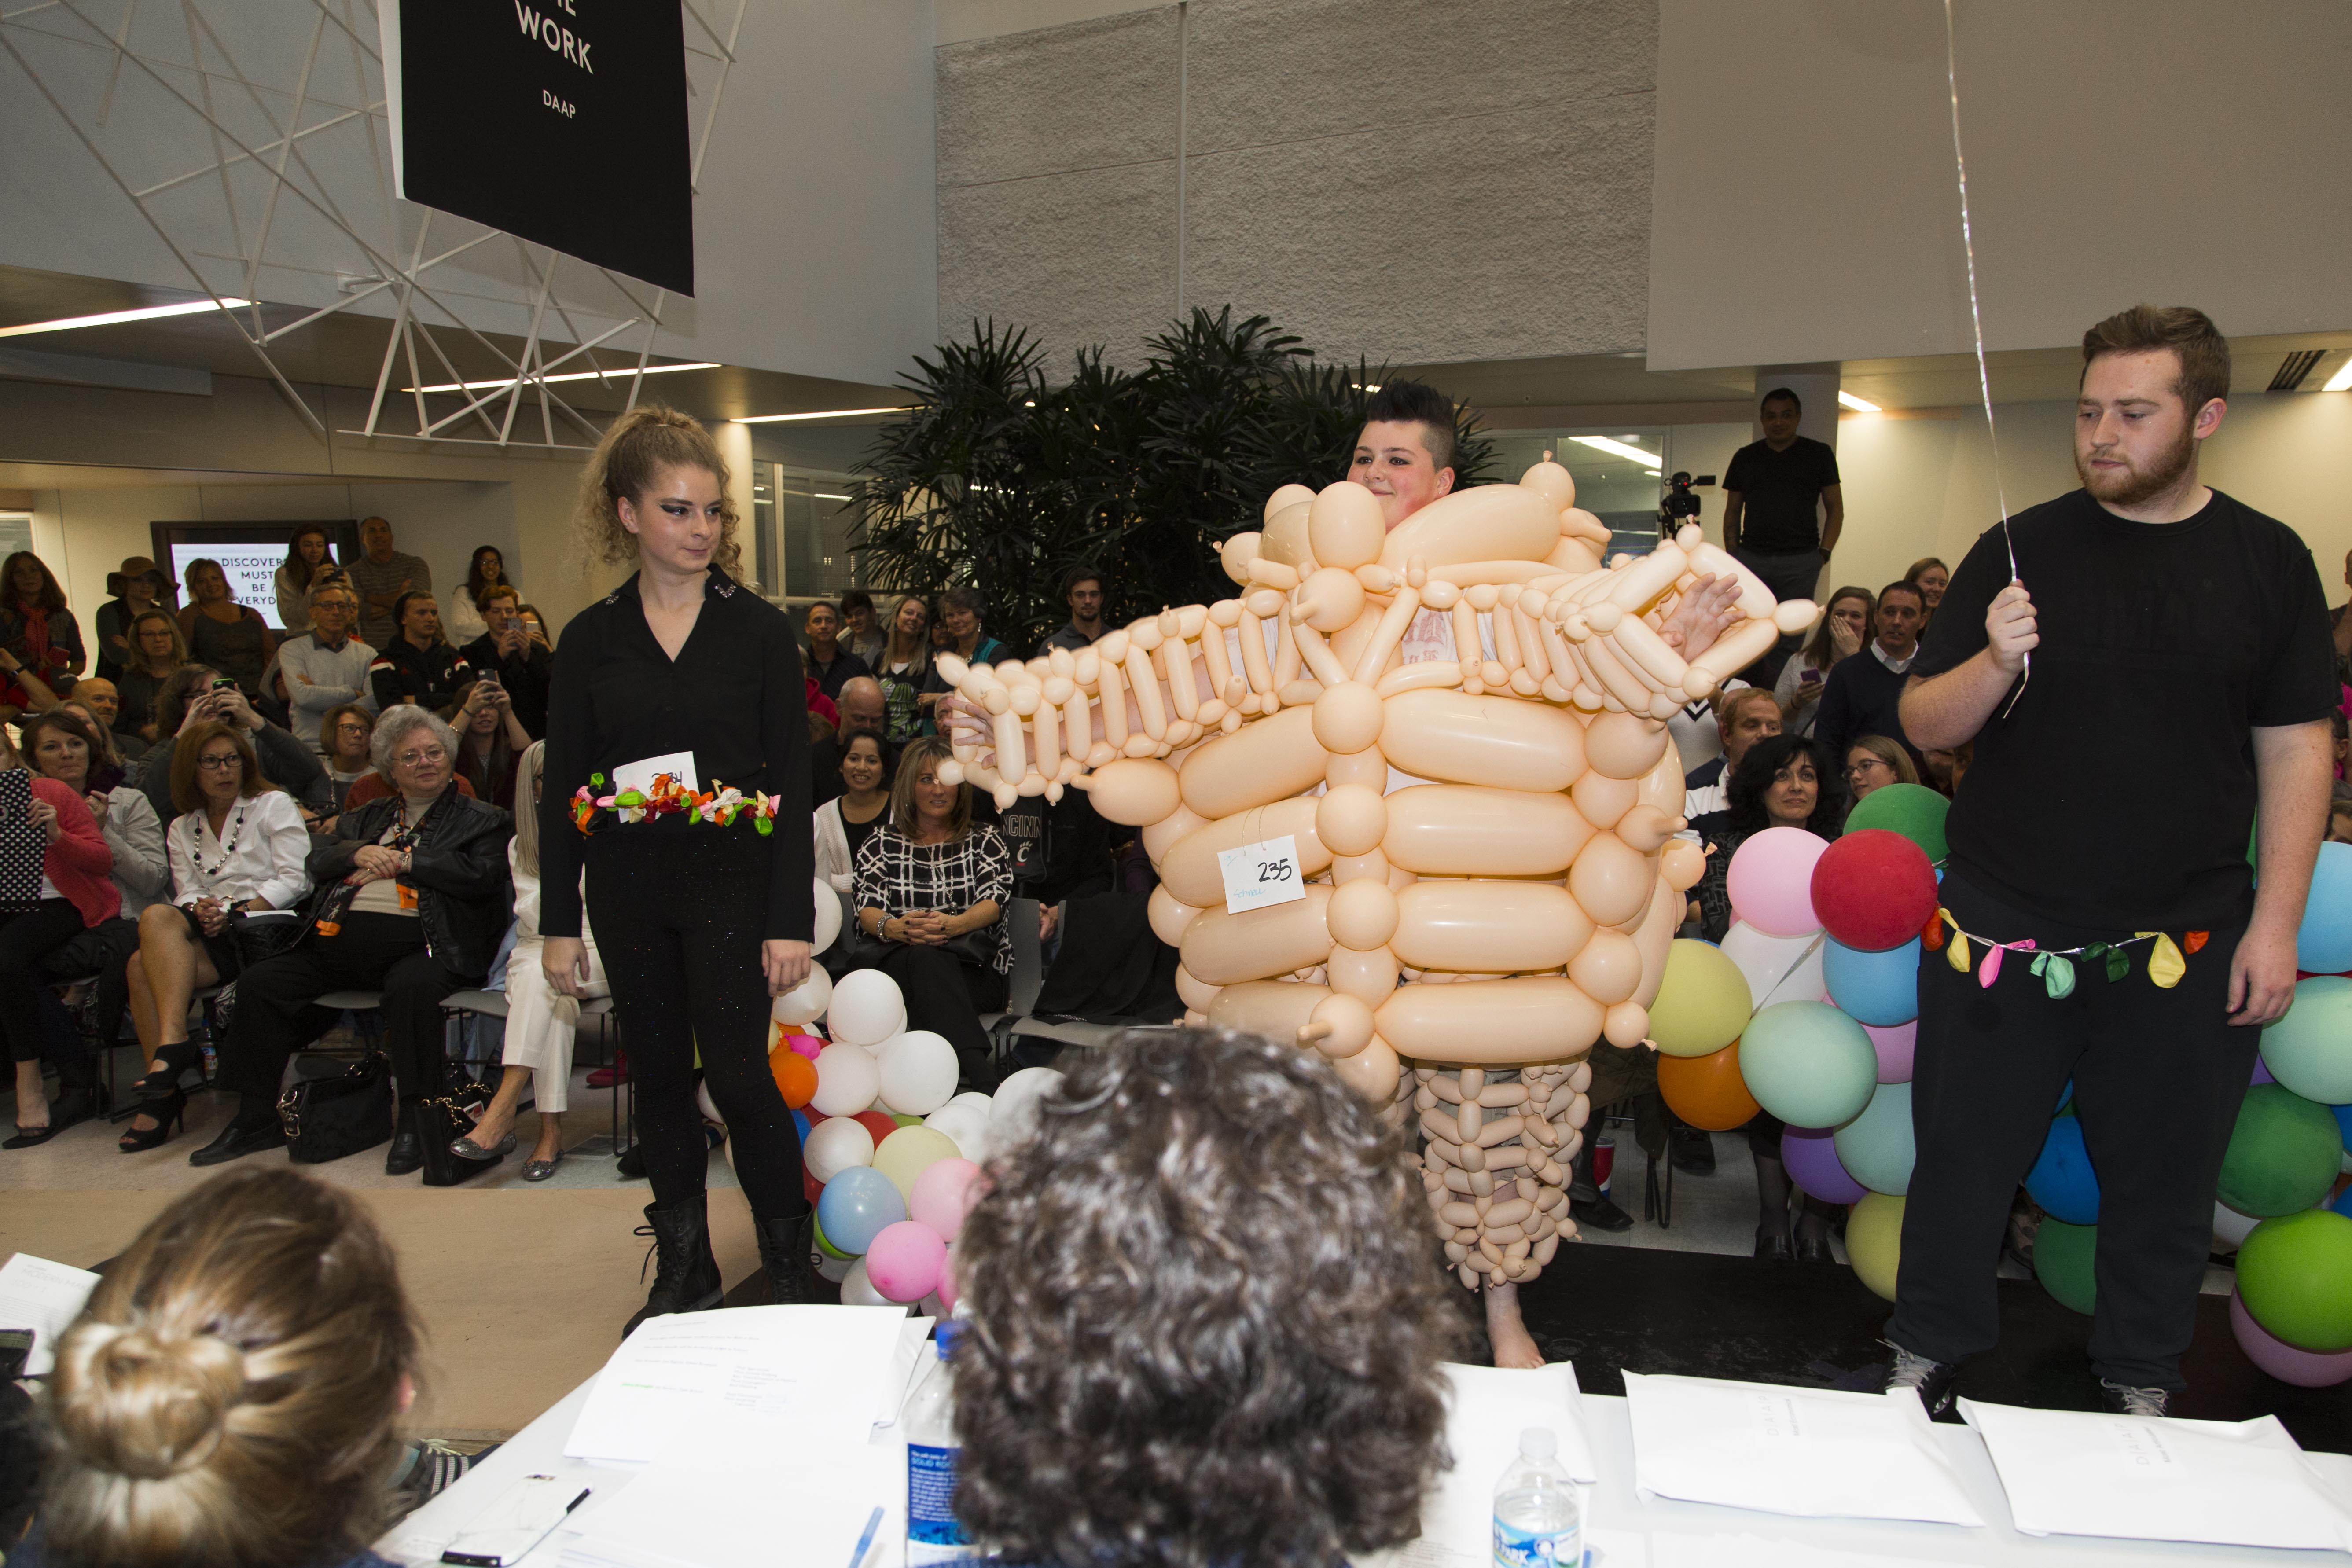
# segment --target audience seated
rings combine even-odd
[[[160,726],[160,692],[169,677],[190,663],[175,616],[159,607],[135,612],[128,625],[128,637],[133,651],[118,679],[122,709],[114,724],[118,732],[134,736],[151,747],[171,731]]]
[[[541,648],[552,653],[552,640],[547,617],[537,607],[526,602],[518,606],[520,622],[530,640]]]
[[[452,594],[446,630],[451,640],[463,647],[495,629],[486,612],[489,591],[502,586],[512,592],[512,585],[504,572],[502,553],[493,545],[485,544],[475,549],[465,580]],[[520,603],[519,592],[512,596]]]
[[[94,618],[97,639],[96,669],[100,675],[119,679],[122,672],[139,662],[131,635],[131,624],[141,613],[161,606],[168,596],[169,579],[152,560],[142,556],[126,557],[120,570],[108,575],[105,590],[115,596],[100,606]]]
[[[1411,1542],[1420,1531],[1423,1495],[1445,1462],[1446,1392],[1439,1363],[1455,1352],[1457,1318],[1446,1299],[1407,1143],[1311,1052],[1235,1033],[1192,1028],[1136,1036],[1085,1058],[1039,1106],[1035,1133],[998,1153],[989,1189],[965,1221],[954,1252],[963,1330],[954,1344],[959,1518],[1006,1563],[1118,1568],[1183,1564],[1320,1568]]]
[[[290,733],[314,752],[327,752],[320,729],[326,712],[345,704],[371,702],[370,671],[377,651],[351,634],[358,611],[358,597],[345,578],[330,577],[310,590],[305,614],[309,630],[289,637],[278,650],[278,669],[287,691]]]
[[[1856,803],[1877,788],[1898,783],[1916,784],[1922,782],[1920,773],[1906,748],[1883,735],[1866,734],[1854,738],[1844,752],[1843,773],[1852,803]]]
[[[515,713],[509,693],[493,679],[468,681],[458,689],[454,703],[440,715],[457,732],[457,769],[467,786],[465,793],[506,809],[514,804],[517,758],[534,742]]]
[[[320,737],[325,743],[324,768],[331,790],[331,813],[340,813],[346,806],[351,789],[373,773],[369,749],[374,721],[373,710],[356,702],[347,702],[329,710],[320,720]]]
[[[285,729],[264,721],[230,678],[203,663],[189,663],[169,677],[158,693],[156,715],[161,738],[143,760],[139,781],[162,821],[168,823],[186,809],[174,797],[176,759],[187,731],[199,724],[216,721],[230,723],[243,731],[273,785],[288,791],[297,805],[317,813],[331,805],[331,796],[319,756]]]
[[[310,625],[315,593],[324,580],[341,574],[341,569],[332,561],[327,528],[321,523],[299,524],[289,542],[287,558],[273,574],[273,591],[284,637],[297,636]]]
[[[1837,663],[1859,652],[1870,633],[1876,603],[1868,590],[1856,586],[1837,588],[1828,602],[1822,621],[1799,653],[1785,663],[1773,692],[1781,708],[1782,728],[1791,733],[1811,734],[1826,678]]]
[[[404,1447],[397,1423],[414,1397],[420,1340],[388,1245],[362,1203],[282,1165],[239,1172],[180,1194],[110,1264],[82,1315],[60,1340],[47,1402],[53,1431],[34,1535],[7,1552],[12,1568],[392,1568],[367,1547],[388,1526]]]
[[[191,1155],[191,1164],[207,1165],[283,1144],[276,1106],[289,1056],[331,1026],[335,1014],[315,1005],[322,994],[343,989],[380,990],[385,1021],[384,1043],[399,1093],[399,1116],[384,1166],[387,1175],[407,1174],[423,1165],[417,1108],[446,1086],[440,1001],[483,980],[513,914],[506,848],[512,828],[508,812],[463,795],[455,786],[456,734],[433,713],[403,703],[379,717],[372,744],[377,769],[396,785],[396,796],[348,808],[308,856],[307,875],[322,889],[310,931],[290,949],[250,964],[238,978],[236,1005],[219,1051],[218,1085],[239,1093],[237,1114],[213,1142]]]
[[[843,792],[817,807],[813,815],[815,874],[844,893],[852,890],[858,854],[868,837],[884,825],[891,802],[891,774],[887,749],[877,735],[860,730],[841,742],[840,780]]]
[[[844,628],[841,613],[834,604],[820,600],[809,607],[804,624],[808,638],[805,668],[825,696],[837,701],[844,683],[854,677],[872,673],[866,661],[839,640]]]
[[[488,629],[465,644],[459,651],[478,677],[496,679],[512,701],[513,713],[526,737],[520,745],[545,735],[549,692],[552,673],[552,653],[543,639],[534,640],[522,622],[520,596],[510,586],[499,582],[483,588],[479,611]]]
[[[184,576],[191,602],[178,613],[178,625],[193,658],[235,679],[247,699],[255,700],[264,694],[263,674],[274,656],[278,638],[258,611],[236,602],[234,589],[220,563],[207,559],[191,561]]]
[[[812,806],[822,806],[844,788],[839,768],[840,750],[853,734],[866,732],[884,742],[886,753],[894,755],[896,749],[887,741],[887,705],[881,684],[867,674],[846,679],[836,700],[836,733],[831,740],[811,742]]]
[[[263,776],[248,731],[233,723],[202,720],[179,736],[167,780],[176,806],[163,837],[172,875],[172,902],[152,904],[140,915],[138,948],[126,965],[126,984],[134,1026],[151,1068],[134,1086],[143,1099],[140,1115],[121,1143],[127,1153],[163,1143],[187,1100],[179,1079],[198,1060],[199,1047],[187,1038],[187,1014],[194,991],[235,980],[247,963],[271,951],[275,938],[239,917],[239,911],[292,909],[311,885],[304,863],[310,844],[301,813],[290,796]]]
[[[1887,736],[1912,750],[1900,724],[1899,701],[1916,652],[1924,617],[1922,591],[1910,583],[1895,583],[1881,590],[1874,613],[1874,635],[1866,654],[1842,660],[1827,674],[1813,731],[1824,743],[1824,756],[1843,758],[1857,736],[1868,734]]]
[[[61,698],[89,666],[80,630],[59,583],[45,563],[30,550],[12,552],[0,566],[0,642],[10,646],[30,670]]]
[[[77,679],[72,698],[59,706],[81,715],[95,730],[100,743],[100,766],[119,769],[123,779],[129,780],[135,770],[131,766],[146,753],[149,743],[138,737],[121,733],[114,727],[121,712],[119,689],[110,679],[93,676]]]
[[[908,746],[897,767],[888,823],[869,834],[855,859],[855,900],[860,933],[853,966],[880,969],[896,979],[906,1000],[908,1029],[927,1029],[941,1035],[955,1047],[969,1084],[990,1089],[988,1041],[979,1015],[1004,1007],[1013,954],[1004,913],[1012,891],[1011,853],[994,827],[972,822],[971,786],[940,783],[938,765],[951,754],[945,740],[927,736]]]
[[[1953,749],[1927,749],[1921,752],[1918,781],[1948,797],[1955,797],[1960,781],[1973,760],[1973,741]]]
[[[541,792],[544,742],[533,742],[520,754],[517,796],[525,807],[516,813],[509,852],[514,892],[515,941],[505,968],[506,1015],[500,1085],[470,1134],[456,1141],[452,1151],[461,1158],[481,1160],[503,1154],[514,1146],[513,1122],[525,1082],[531,1083],[539,1121],[536,1144],[521,1173],[525,1180],[542,1181],[562,1160],[562,1116],[567,1106],[579,1002],[551,991],[541,965],[543,943],[539,928],[540,904],[538,804]],[[591,973],[583,994],[590,998],[610,994],[593,933],[583,914],[581,936]]]
[[[43,846],[37,865],[14,863],[0,879],[0,898],[12,907],[0,911],[0,1027],[5,1029],[15,1068],[16,1102],[15,1135],[0,1142],[0,1149],[35,1146],[89,1115],[94,1107],[92,1077],[60,1059],[62,1100],[53,1109],[47,1100],[42,1066],[45,1047],[53,1037],[43,1003],[44,961],[64,944],[118,915],[121,899],[109,879],[113,855],[80,793],[51,778],[37,774],[30,778],[26,816]],[[0,770],[22,770],[25,763],[0,729]],[[26,848],[19,827],[9,834],[11,852]]]
[[[1759,688],[1744,687],[1719,694],[1713,700],[1722,753],[1685,775],[1686,833],[1703,837],[1718,829],[1725,806],[1725,775],[1757,741],[1783,731],[1781,710],[1773,693]]]
[[[429,593],[415,592],[399,595],[394,609],[399,634],[379,647],[369,672],[373,702],[380,711],[407,702],[435,711],[452,706],[458,688],[471,679],[474,674],[463,656],[442,637],[437,606]]]

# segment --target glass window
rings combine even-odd
[[[785,584],[778,595],[787,591],[796,601],[834,596],[859,584],[856,563],[850,547],[850,536],[858,515],[855,500],[855,482],[846,474],[779,470],[779,532]]]
[[[1606,553],[1646,554],[1660,540],[1657,514],[1672,450],[1670,428],[1655,427],[1639,430],[1506,431],[1488,433],[1495,445],[1494,472],[1498,479],[1509,483],[1549,454],[1570,473],[1576,487],[1576,506],[1595,515],[1612,531],[1612,541]]]
[[[784,585],[777,574],[774,530],[775,497],[774,463],[756,459],[751,465],[753,495],[751,525],[754,551],[754,576],[763,595],[778,601],[783,596]]]

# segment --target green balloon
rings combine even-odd
[[[2352,978],[2326,974],[2298,981],[2289,1012],[2263,1030],[2261,1048],[2263,1060],[2280,1085],[2306,1099],[2326,1106],[2352,1103]]]
[[[1918,845],[1934,863],[1942,863],[1948,853],[1944,822],[1950,805],[1946,797],[1925,785],[1898,784],[1879,787],[1854,805],[1845,823],[1845,833],[1869,828],[1891,830]]]
[[[1877,1089],[1877,1055],[1861,1024],[1837,1008],[1816,1001],[1792,1001],[1770,1005],[1756,1014],[1741,1037],[1739,1068],[1750,1091],[1763,1108],[1787,1123],[1804,1128],[1838,1128],[1864,1111]]]
[[[1840,1162],[1853,1179],[1871,1191],[1895,1195],[1906,1194],[1915,1159],[1910,1083],[1879,1084],[1863,1112],[1835,1131],[1832,1141]]]
[[[2045,1215],[2037,1232],[2033,1251],[2034,1273],[2050,1295],[2070,1310],[2084,1315],[2093,1314],[2095,1300],[2095,1270],[2097,1227],[2071,1225]]]
[[[2228,1144],[2217,1193],[2221,1202],[2242,1214],[2266,1218],[2294,1214],[2323,1203],[2339,1172],[2344,1147],[2341,1131],[2330,1108],[2297,1095],[2281,1084],[2261,1084],[2249,1089]]]
[[[1696,1058],[1720,1051],[1738,1037],[1755,1008],[1748,984],[1739,967],[1715,944],[1689,939],[1676,939],[1670,944],[1659,989],[1649,1011],[1651,1037],[1659,1051],[1671,1056]]]
[[[822,1252],[825,1257],[845,1261],[850,1260],[853,1256],[841,1250],[832,1243],[826,1236],[821,1223],[812,1211],[811,1219],[815,1239]]]
[[[2352,1218],[2324,1209],[2311,1209],[2265,1221],[2254,1228],[2238,1252],[2237,1288],[2249,1313],[2271,1335],[2300,1350],[2328,1354],[2352,1349]]]

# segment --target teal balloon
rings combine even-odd
[[[2278,1083],[2303,1098],[2330,1106],[2352,1102],[2352,979],[2332,974],[2317,974],[2297,982],[2289,1011],[2262,1032],[2261,1057]],[[2323,846],[2341,849],[2352,856],[2352,845]]]
[[[2296,941],[2298,968],[2313,974],[2332,975],[2352,969],[2352,844],[2330,842],[2321,844]]]
[[[2034,1275],[2053,1298],[2077,1313],[2092,1315],[2095,1305],[2095,1259],[2097,1227],[2074,1225],[2047,1216],[2037,1229],[2033,1250]]]
[[[1916,1153],[1913,1133],[1911,1083],[1879,1084],[1864,1111],[1837,1130],[1832,1139],[1840,1163],[1855,1180],[1873,1191],[1898,1196],[1906,1194]]]
[[[2217,1194],[2222,1203],[2240,1213],[2263,1218],[2293,1215],[2325,1202],[2339,1173],[2344,1147],[2341,1131],[2331,1108],[2301,1097],[2281,1084],[2261,1084],[2248,1089],[2225,1152]],[[2275,1335],[2280,1331],[2257,1313],[2257,1320]]]
[[[1770,1005],[1754,1015],[1740,1040],[1739,1068],[1749,1089],[1762,1108],[1787,1123],[1806,1128],[1840,1128],[1863,1111],[1877,1089],[1877,1055],[1861,1024],[1824,1002],[1793,1001]]]
[[[851,1256],[863,1255],[881,1230],[908,1217],[904,1196],[887,1176],[869,1166],[851,1166],[836,1173],[822,1189],[817,1202],[817,1220],[835,1247]]]

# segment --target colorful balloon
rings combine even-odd
[[[1781,1160],[1791,1181],[1809,1196],[1843,1205],[1857,1203],[1870,1191],[1845,1171],[1837,1155],[1832,1130],[1790,1126],[1784,1126],[1780,1144]]]
[[[1906,1194],[1915,1159],[1910,1085],[1879,1084],[1863,1112],[1835,1130],[1832,1140],[1842,1166],[1864,1186],[1874,1192],[1896,1195]]]
[[[837,1173],[824,1186],[817,1205],[818,1221],[835,1247],[852,1255],[863,1254],[881,1229],[908,1217],[902,1191],[884,1173],[866,1166],[851,1166]]]
[[[1897,784],[1876,788],[1854,805],[1845,823],[1845,834],[1883,828],[1901,835],[1919,847],[1932,864],[1941,865],[1948,854],[1944,822],[1950,804],[1947,797],[1924,785]]]
[[[2280,1084],[2250,1087],[2231,1135],[2221,1174],[2217,1196],[2232,1209],[2267,1218],[2295,1214],[2326,1201],[2340,1171],[2344,1148],[2340,1129],[2329,1107],[2304,1099]],[[2257,1319],[2275,1330],[2254,1301]]]
[[[2335,975],[2352,969],[2352,845],[2332,842],[2321,844],[2296,941],[2298,969],[2317,975]],[[2352,1100],[2352,1093],[2330,1100]]]
[[[2081,1121],[2071,1115],[2053,1120],[2042,1150],[2026,1177],[2027,1192],[2042,1209],[2063,1222],[2085,1227],[2096,1225],[2100,1202],[2099,1185],[2088,1155]]]
[[[1822,928],[1811,894],[1813,869],[1829,846],[1822,838],[1801,828],[1769,827],[1747,838],[1735,852],[1727,872],[1727,887],[1737,916],[1768,934],[1788,937],[1809,934]]]
[[[2331,1352],[2314,1352],[2294,1347],[2265,1331],[2248,1310],[2239,1290],[2232,1289],[2230,1313],[2232,1334],[2242,1352],[2254,1365],[2271,1376],[2295,1386],[2314,1388],[2335,1386],[2352,1379],[2352,1350]]]
[[[2262,1031],[2261,1060],[2275,1081],[2301,1097],[2330,1107],[2352,1101],[2352,978],[2325,973],[2298,981],[2288,1013]],[[2343,859],[2352,860],[2352,845],[2324,846],[2344,851]],[[2352,904],[2352,888],[2347,888],[2346,898]],[[2352,910],[2347,910],[2347,924],[2352,924]]]
[[[1822,852],[1811,879],[1811,902],[1825,930],[1846,947],[1865,952],[1879,952],[1896,947],[1917,936],[1937,907],[1937,879],[1927,854],[1913,840],[1887,829],[1850,830]]]
[[[1878,1057],[1878,1078],[1881,1084],[1907,1082],[1913,1078],[1917,1026],[1916,1020],[1891,1026],[1864,1026]]]
[[[1861,1113],[1877,1087],[1875,1053],[1860,1024],[1835,1008],[1818,1002],[1779,1003],[1756,1014],[1741,1037],[1740,1067],[1750,1091],[1764,1109],[1784,1121],[1801,1127],[1838,1127]]]
[[[2256,1226],[2238,1253],[2236,1286],[2254,1321],[2271,1334],[2298,1350],[2330,1355],[2352,1350],[2352,1219],[2326,1209],[2312,1209],[2267,1220]]]
[[[1916,937],[1897,947],[1881,952],[1864,952],[1846,946],[1832,937],[1826,944],[1823,967],[1827,991],[1839,1008],[1866,1026],[1888,1027],[1916,1020],[1918,1016],[1917,978],[1921,944]]]
[[[1737,1039],[1719,1050],[1706,1056],[1685,1057],[1662,1053],[1657,1063],[1659,1089],[1668,1107],[1687,1124],[1707,1131],[1727,1131],[1742,1126],[1761,1110],[1740,1073]]]
[[[879,1294],[891,1302],[912,1303],[929,1294],[937,1285],[947,1246],[937,1232],[911,1218],[887,1226],[875,1236],[863,1258],[869,1280]]]
[[[954,1142],[937,1131],[919,1124],[898,1128],[877,1143],[872,1168],[891,1181],[904,1198],[910,1198],[917,1180],[929,1167],[940,1161],[960,1158]]]
[[[1668,951],[1662,984],[1650,1008],[1650,1037],[1664,1056],[1689,1058],[1707,1056],[1721,1051],[1737,1037],[1754,1010],[1746,976],[1719,948],[1703,942],[1677,938]]]
[[[930,1228],[950,1243],[956,1239],[966,1215],[982,1192],[982,1173],[979,1164],[961,1157],[944,1157],[929,1165],[915,1178],[908,1194],[910,1217]]]
[[[772,1078],[787,1106],[796,1110],[809,1104],[817,1088],[817,1073],[814,1061],[793,1050],[787,1043],[770,1052],[770,1065]]]
[[[1850,1214],[1845,1239],[1846,1250],[1857,1279],[1872,1291],[1888,1301],[1895,1300],[1901,1244],[1901,1233],[1906,1198],[1871,1192],[1856,1202]]]

